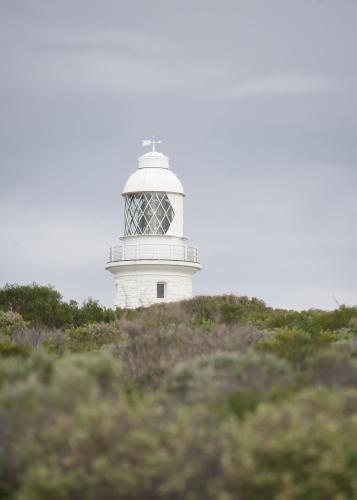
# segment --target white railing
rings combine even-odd
[[[185,245],[153,244],[139,244],[137,245],[114,246],[109,249],[109,262],[112,262],[128,260],[175,260],[198,263],[198,249],[195,247]]]

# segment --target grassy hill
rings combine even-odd
[[[7,285],[0,293],[0,499],[178,499],[249,499],[357,499],[357,308],[342,306],[334,311],[311,310],[300,312],[269,308],[261,300],[235,296],[199,297],[178,303],[157,305],[145,309],[111,311],[90,300],[80,305],[73,301],[66,303],[54,288],[34,286]]]

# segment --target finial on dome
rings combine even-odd
[[[155,141],[155,137],[153,135],[152,139],[146,140],[142,140],[142,146],[152,146],[152,152],[154,152],[157,150],[155,149],[156,145],[163,143],[161,142],[163,141],[159,140]]]

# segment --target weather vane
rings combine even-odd
[[[152,152],[154,152],[156,151],[155,146],[162,143],[161,139],[156,141],[154,136],[153,135],[152,139],[144,140],[142,140],[142,146],[152,146]]]

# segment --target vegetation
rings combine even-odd
[[[301,312],[272,309],[259,300],[233,296],[200,297],[174,304],[163,304],[135,310],[109,310],[90,299],[81,306],[73,301],[66,303],[55,289],[34,284],[30,286],[6,285],[0,292],[0,498],[15,500],[170,499],[268,500],[273,499],[357,499],[357,307],[340,307],[334,311],[309,310]]]
[[[77,327],[89,322],[108,322],[116,319],[116,314],[112,310],[101,307],[96,301],[89,299],[79,308],[77,301],[72,300],[68,303],[64,302],[60,293],[49,286],[39,286],[34,283],[31,286],[7,285],[0,290],[0,310],[9,311],[20,314],[25,321],[29,321],[34,326],[46,326],[52,328],[59,328],[73,325]]]

